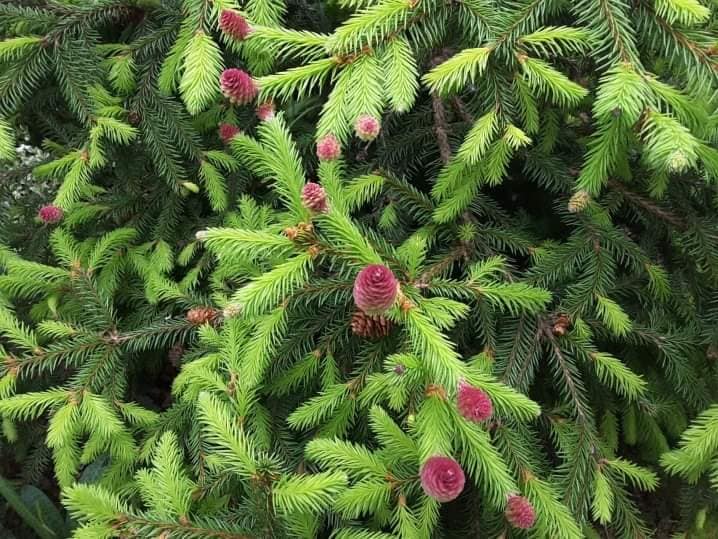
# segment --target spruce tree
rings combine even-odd
[[[9,0],[0,4],[0,227],[0,414],[3,424],[0,455],[25,469],[12,477],[33,485],[51,473],[78,539],[156,537],[167,539],[530,537],[543,538],[650,537],[663,517],[678,537],[710,537],[718,527],[718,229],[717,14],[702,0],[315,0]],[[0,491],[41,538],[64,534],[26,508],[0,476]],[[31,159],[16,158],[19,140],[36,149]]]

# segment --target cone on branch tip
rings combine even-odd
[[[561,313],[556,316],[551,330],[554,336],[561,337],[567,334],[570,330],[572,326],[572,322],[569,316],[565,313]]]
[[[186,319],[192,326],[200,326],[207,323],[213,324],[217,320],[218,314],[217,309],[210,307],[196,307],[189,310],[186,314]]]
[[[421,468],[420,475],[421,484],[422,488],[427,495],[442,503],[451,501],[457,498],[463,490],[465,483],[465,475],[461,467],[454,459],[444,456],[432,456],[425,462]]]
[[[517,495],[510,495],[507,500],[507,505],[505,515],[508,522],[514,527],[520,529],[528,529],[532,528],[535,522],[536,518],[535,510],[529,500],[523,496]]]
[[[460,382],[458,389],[457,400],[457,407],[461,415],[469,421],[480,423],[487,420],[492,416],[493,410],[493,405],[488,395],[483,391],[464,382]]]
[[[222,123],[219,127],[219,135],[221,139],[225,144],[229,144],[233,138],[237,135],[241,133],[241,130],[237,127],[231,124],[226,123]]]
[[[314,213],[325,213],[329,210],[326,193],[323,187],[316,183],[312,182],[309,182],[303,186],[301,197],[303,205],[308,209]]]
[[[380,121],[375,117],[368,115],[363,115],[358,117],[355,123],[355,132],[358,138],[364,141],[373,141],[379,134],[381,127]]]
[[[686,171],[690,167],[690,163],[685,153],[681,150],[677,148],[669,157],[668,164],[668,168],[669,172],[676,173],[681,173]]]
[[[248,73],[240,69],[234,68],[223,70],[220,80],[220,85],[223,95],[229,99],[231,103],[240,105],[247,104],[254,100],[258,92],[257,84]]]
[[[245,18],[237,11],[230,9],[223,9],[219,19],[219,27],[224,33],[233,38],[240,41],[245,39],[252,31],[251,27]]]
[[[353,289],[353,296],[357,307],[367,314],[372,315],[376,315],[383,314],[393,306],[399,293],[399,283],[391,270],[385,266],[377,264],[367,266],[359,272],[355,281]]]
[[[41,221],[45,224],[57,224],[63,219],[64,215],[63,209],[55,205],[49,204],[51,205],[46,205],[40,208],[38,212],[38,216]]]
[[[584,190],[580,190],[575,193],[569,200],[567,208],[570,213],[579,213],[587,208],[591,201],[591,197],[589,193]]]
[[[316,153],[320,161],[332,161],[338,159],[341,154],[341,146],[335,135],[326,135],[317,142]]]
[[[392,324],[390,320],[383,316],[379,315],[369,315],[361,311],[356,311],[352,317],[351,324],[352,333],[363,338],[376,339],[388,336],[392,328]]]
[[[230,319],[240,315],[242,310],[240,305],[235,303],[230,303],[223,308],[222,315],[224,319]]]

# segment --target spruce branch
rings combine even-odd
[[[616,180],[609,180],[608,185],[611,188],[619,192],[628,200],[637,206],[648,212],[667,223],[682,231],[687,229],[687,224],[681,219],[670,211],[660,206],[654,202],[632,191],[621,182]]]

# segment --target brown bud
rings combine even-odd
[[[428,397],[435,397],[441,400],[447,400],[447,395],[446,391],[443,386],[436,384],[430,384],[425,391],[425,395]]]
[[[218,317],[218,313],[217,309],[210,307],[196,307],[188,311],[186,315],[186,320],[191,324],[195,326],[200,326],[206,323],[214,323]]]
[[[381,315],[369,315],[361,311],[356,311],[352,317],[351,324],[351,328],[353,333],[358,336],[371,339],[376,339],[384,337],[388,335],[392,328],[392,321]]]
[[[104,340],[107,344],[112,345],[116,345],[120,343],[121,342],[121,338],[119,334],[116,330],[112,330],[110,331],[104,335]]]
[[[400,309],[405,313],[409,311],[415,307],[415,305],[412,301],[405,297],[401,300],[400,305]]]
[[[526,468],[523,468],[520,473],[522,482],[525,484],[535,479],[535,475],[532,472],[532,471]]]
[[[572,322],[569,316],[564,313],[560,313],[555,317],[554,322],[552,328],[552,332],[554,336],[560,337],[566,335],[572,327]]]
[[[314,229],[314,227],[312,223],[299,223],[297,227],[299,234],[304,236],[305,235],[309,235],[313,233]]]
[[[129,121],[131,125],[136,126],[140,124],[141,120],[141,116],[139,112],[134,110],[133,110],[128,113],[128,121]]]
[[[82,275],[82,269],[81,262],[79,261],[74,261],[71,263],[70,270],[70,277],[73,281],[74,280],[78,278]]]
[[[227,393],[231,396],[233,396],[236,392],[238,376],[235,372],[231,372],[230,375],[230,379],[227,385]]]

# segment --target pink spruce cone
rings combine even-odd
[[[219,28],[226,34],[237,40],[243,40],[248,36],[252,29],[246,19],[238,12],[230,9],[226,9],[221,12],[219,23]]]
[[[331,161],[340,157],[341,153],[341,147],[339,142],[335,136],[330,134],[325,136],[317,142],[317,147],[316,151],[318,158],[322,161]]]
[[[221,139],[225,144],[229,144],[233,138],[237,135],[241,133],[241,130],[237,127],[233,125],[226,123],[222,123],[219,127],[219,135]]]
[[[261,104],[257,106],[256,113],[257,117],[262,121],[267,121],[273,119],[275,116],[275,110],[274,103],[270,101]]]
[[[380,121],[375,117],[368,115],[363,115],[358,117],[355,123],[355,131],[357,136],[364,141],[372,141],[377,137],[380,131],[381,127]]]
[[[465,419],[475,422],[481,422],[485,421],[491,417],[493,410],[492,402],[485,392],[464,382],[460,382],[458,390],[457,403],[457,407],[460,413]]]
[[[527,498],[519,495],[509,495],[507,502],[507,507],[505,513],[506,519],[513,527],[521,529],[530,529],[534,525],[536,518],[535,510]]]
[[[355,281],[353,291],[353,295],[356,305],[367,314],[372,315],[384,314],[395,302],[399,292],[399,283],[390,269],[382,265],[369,265],[360,271]]]
[[[421,486],[426,494],[440,502],[448,502],[457,498],[464,488],[465,482],[465,476],[463,471],[459,464],[452,458],[443,456],[433,456],[428,459],[422,467],[420,472]]]
[[[303,205],[314,213],[325,213],[329,210],[328,206],[326,193],[323,187],[318,184],[313,182],[309,182],[303,186],[301,197]]]
[[[63,219],[64,213],[60,207],[50,204],[51,205],[46,205],[41,208],[38,213],[38,216],[43,223],[48,224],[54,224],[58,223]]]
[[[246,104],[255,99],[258,89],[252,77],[246,72],[240,69],[234,68],[223,70],[220,80],[221,89],[224,95],[234,104]]]

